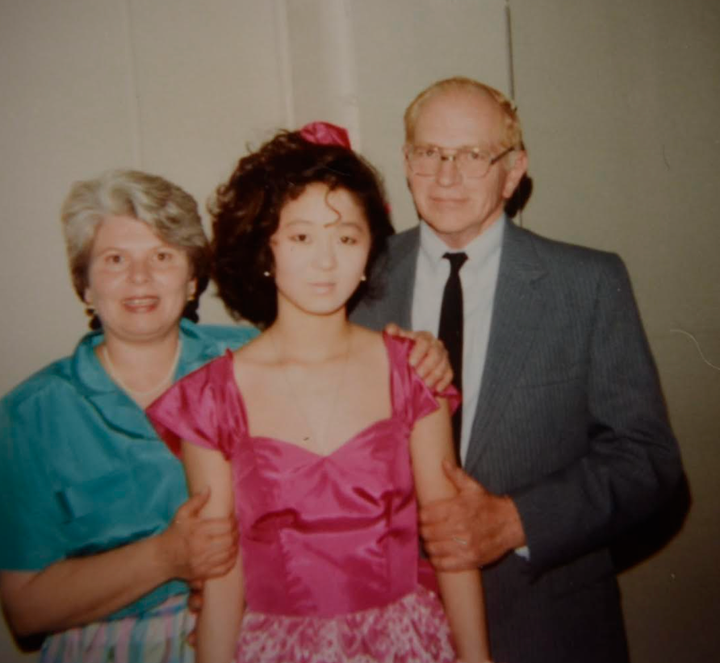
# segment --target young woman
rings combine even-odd
[[[348,321],[347,310],[364,293],[366,276],[392,230],[374,169],[344,146],[311,144],[298,133],[282,133],[241,161],[228,182],[219,188],[214,208],[214,268],[220,294],[229,310],[265,329],[259,337],[236,352],[230,352],[177,384],[148,411],[159,432],[172,448],[181,452],[192,494],[213,486],[204,515],[221,517],[236,510],[241,534],[241,560],[226,577],[206,582],[198,628],[198,663],[323,661],[412,662],[486,661],[488,657],[480,579],[476,571],[437,574],[444,608],[436,594],[420,584],[416,498],[420,503],[455,495],[441,468],[443,460],[453,460],[449,411],[459,400],[451,389],[437,399],[407,365],[411,342],[359,328]]]

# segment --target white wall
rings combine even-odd
[[[720,155],[718,72],[720,68],[720,8],[715,0],[544,0],[204,0],[0,0],[0,195],[4,205],[0,227],[0,300],[4,316],[0,332],[0,394],[52,359],[68,353],[85,327],[83,308],[70,287],[56,212],[71,182],[117,166],[137,167],[168,176],[205,201],[249,143],[256,145],[279,128],[324,118],[348,126],[355,143],[385,173],[397,227],[413,225],[414,215],[401,170],[402,112],[413,95],[436,78],[465,73],[509,92],[512,78],[505,5],[511,7],[513,68],[517,102],[525,126],[535,190],[522,222],[550,236],[620,252],[628,263],[683,450],[695,504],[681,534],[661,553],[623,575],[622,584],[634,662],[711,661],[720,644],[711,611],[720,596],[717,499],[720,376],[702,361],[690,339],[670,330],[678,327],[694,334],[709,359],[720,365],[720,263],[715,256],[720,240],[714,201]],[[204,321],[225,321],[221,305],[208,294],[201,307]],[[0,645],[0,660],[12,663],[23,660],[6,638]]]
[[[3,97],[0,119],[0,198],[5,203],[0,232],[0,283],[4,323],[0,329],[0,394],[56,357],[69,353],[86,326],[83,309],[70,286],[59,227],[58,208],[71,183],[113,167],[134,167],[162,174],[189,190],[203,203],[226,176],[248,143],[256,145],[282,127],[296,127],[310,120],[326,119],[349,127],[354,141],[384,170],[399,225],[410,226],[415,216],[405,190],[400,157],[402,110],[409,99],[422,87],[439,77],[459,72],[482,77],[507,90],[508,71],[503,2],[410,0],[183,0],[0,0],[0,88]],[[228,321],[219,303],[206,293],[201,310],[204,322]],[[5,636],[0,642],[0,660],[9,663],[24,660]]]
[[[720,501],[718,495],[720,420],[720,371],[705,364],[691,339],[673,329],[693,333],[709,361],[720,367],[720,218],[717,209],[720,162],[720,86],[720,4],[715,0],[544,0],[511,0],[516,96],[525,127],[535,191],[523,218],[526,226],[547,235],[620,253],[627,263],[666,394],[672,421],[681,445],[693,503],[681,533],[658,555],[620,576],[632,656],[636,663],[675,661],[702,663],[719,660],[720,638],[714,614],[720,602]]]
[[[75,0],[59,3],[42,0],[2,0],[0,7],[0,84],[3,98],[0,127],[2,157],[0,191],[4,206],[0,228],[2,300],[5,322],[0,330],[0,391],[5,391],[33,370],[70,351],[86,325],[81,305],[71,290],[58,221],[58,209],[71,183],[114,167],[135,167],[159,173],[181,184],[203,202],[245,148],[246,142],[262,139],[269,130],[286,124],[276,36],[275,6],[273,2],[221,0],[199,3],[187,0]],[[208,297],[204,305],[211,316],[225,318],[220,306]]]

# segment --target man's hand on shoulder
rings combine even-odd
[[[448,354],[443,343],[429,332],[406,330],[393,323],[388,323],[385,328],[385,332],[393,336],[411,339],[415,344],[411,351],[408,359],[409,363],[428,387],[439,393],[452,383],[453,373]]]

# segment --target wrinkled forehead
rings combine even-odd
[[[418,144],[429,144],[452,148],[464,146],[476,146],[491,147],[501,143],[504,137],[504,119],[502,111],[496,101],[481,91],[453,90],[441,93],[427,100],[420,109],[416,121],[413,143]]]

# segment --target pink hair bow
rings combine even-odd
[[[323,121],[316,121],[307,124],[300,129],[300,135],[309,142],[321,145],[335,145],[344,147],[348,149],[352,149],[348,133],[345,128]]]

